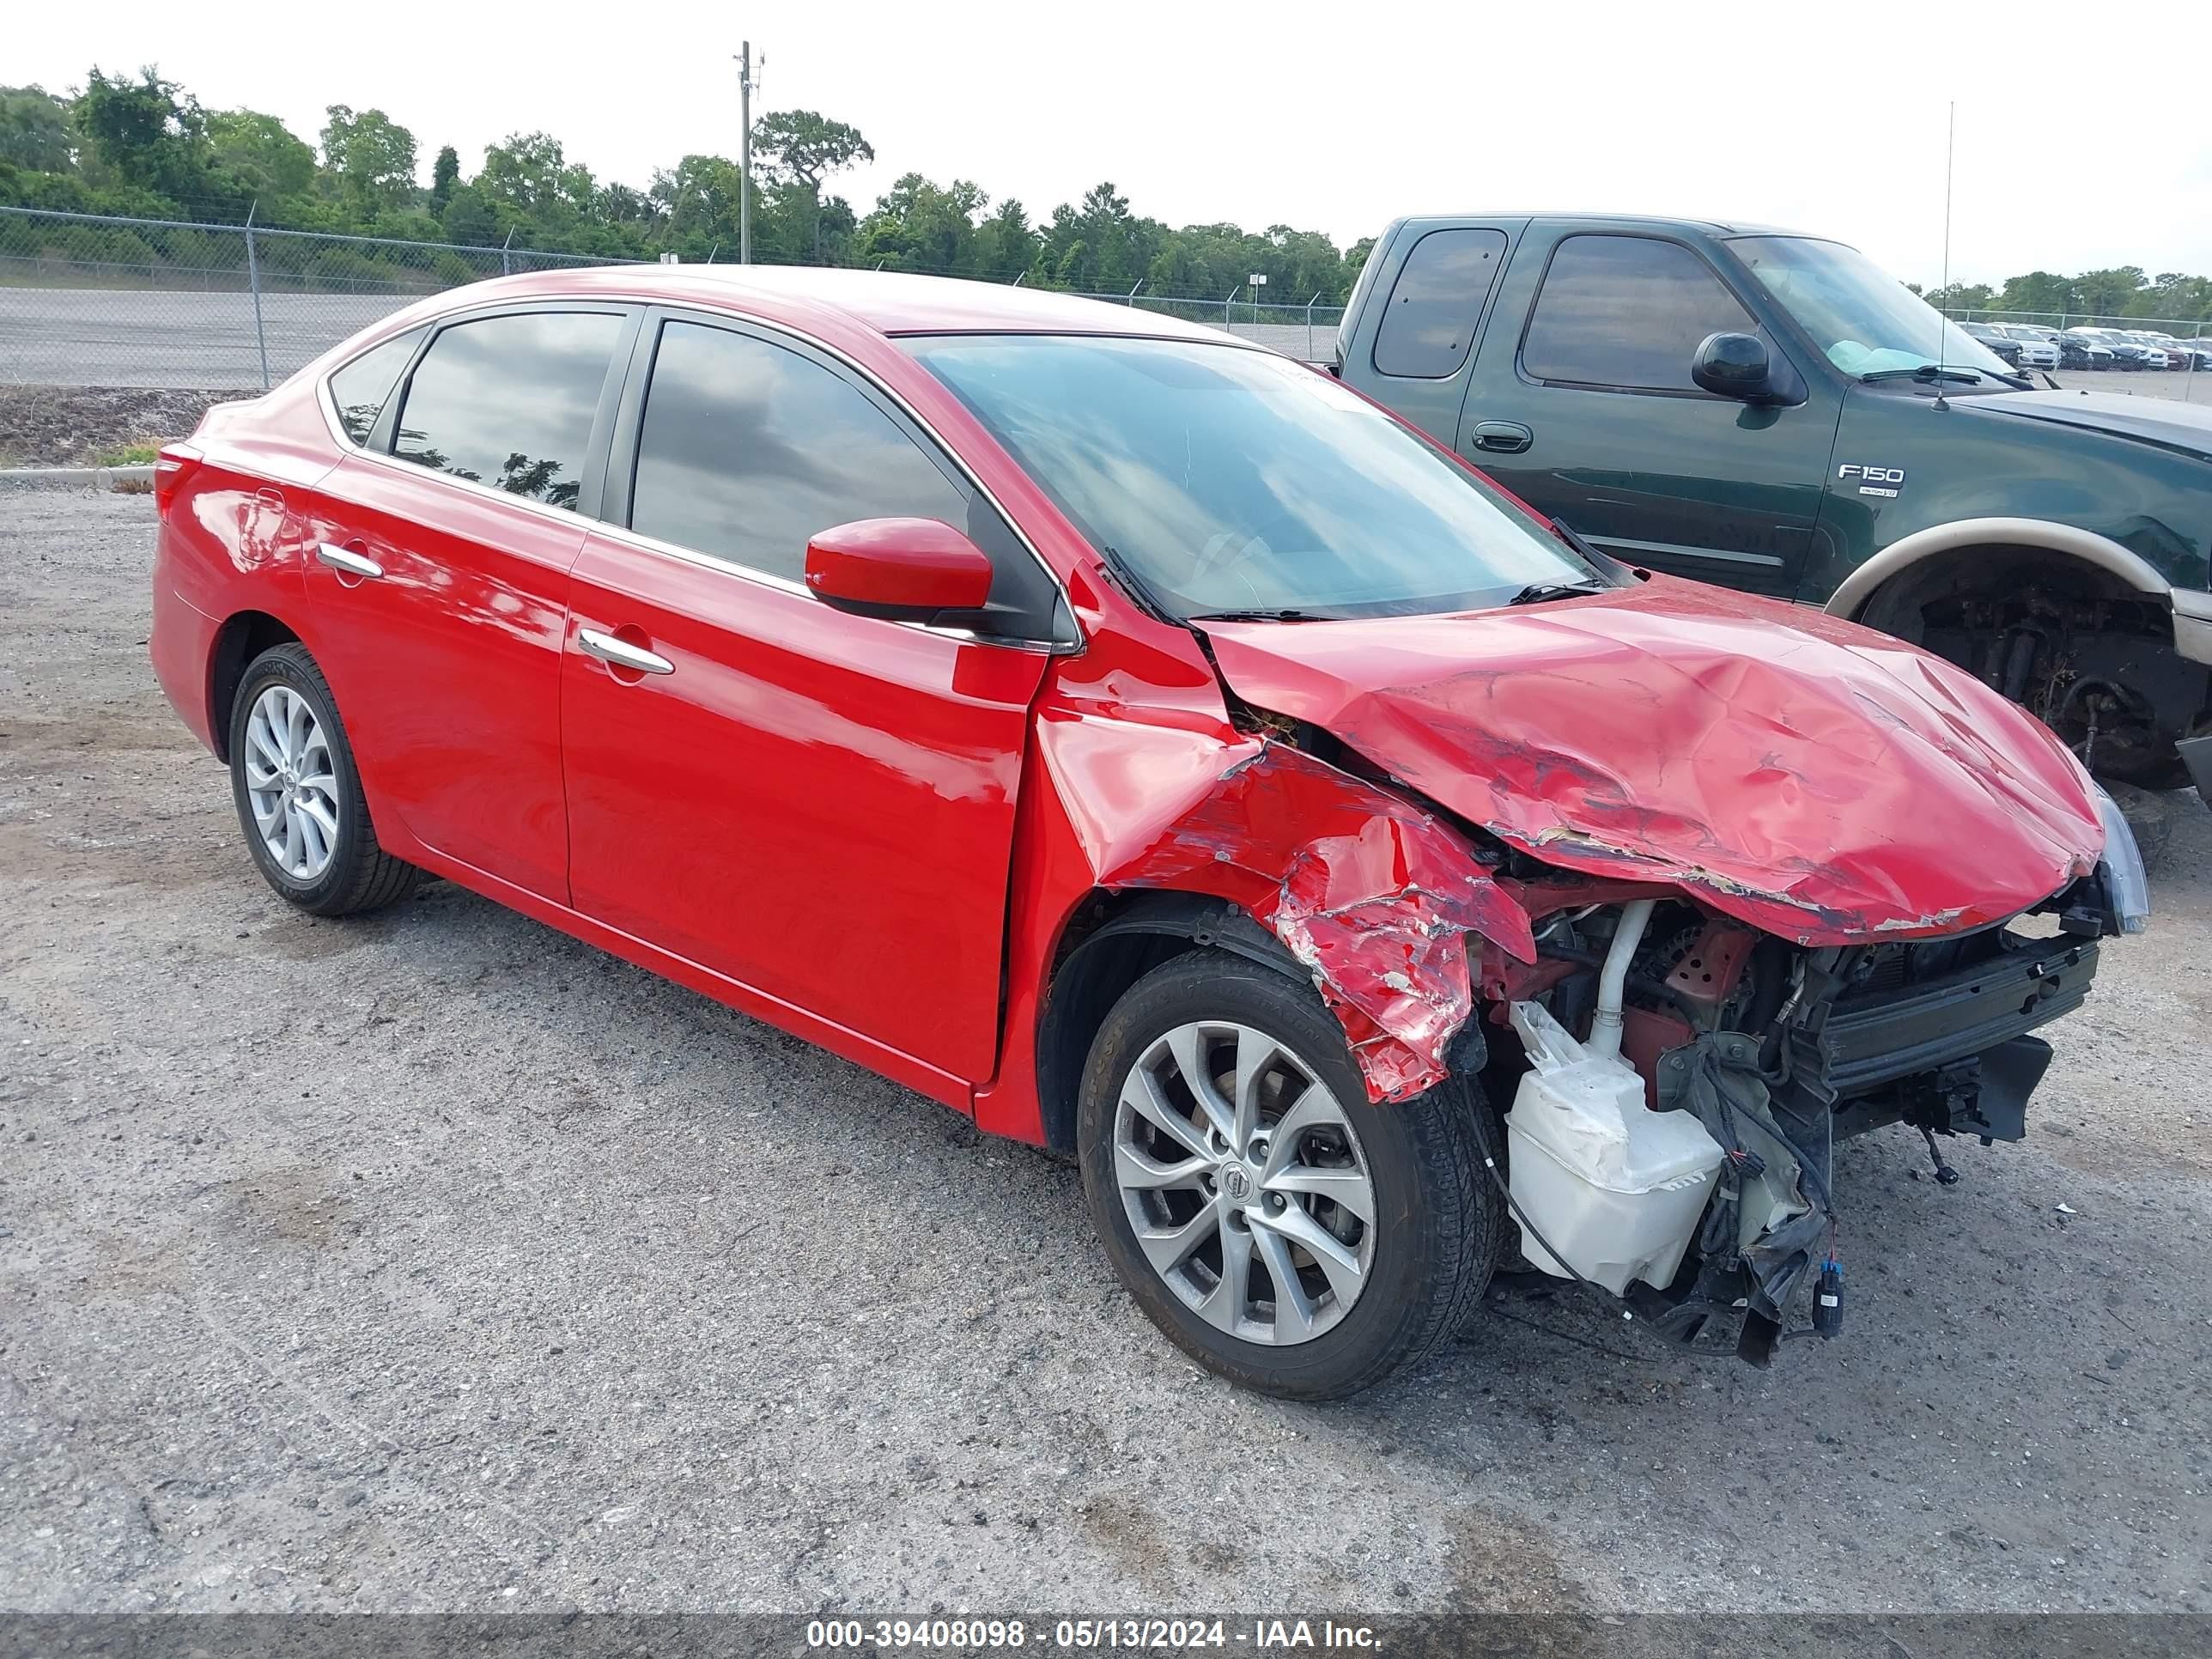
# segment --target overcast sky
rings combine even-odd
[[[2212,273],[2212,146],[2203,113],[2212,51],[2140,44],[2186,39],[2203,8],[2145,0],[2124,8],[2125,39],[2101,42],[2081,13],[1941,3],[1593,4],[1577,0],[1520,7],[1466,0],[1376,5],[933,4],[908,0],[450,3],[387,10],[223,0],[212,9],[113,0],[97,7],[22,5],[0,42],[0,82],[76,87],[92,62],[115,71],[152,62],[210,106],[270,110],[313,143],[328,103],[380,107],[417,135],[424,179],[438,145],[453,143],[472,173],[485,145],[514,131],[549,130],[599,177],[638,185],[690,150],[737,154],[735,52],[742,35],[765,54],[765,106],[813,108],[859,126],[879,160],[833,185],[864,213],[884,185],[908,170],[1021,198],[1036,219],[1107,178],[1142,212],[1176,225],[1216,221],[1320,229],[1346,244],[1404,212],[1504,206],[1685,213],[1777,223],[1853,241],[1902,278],[1933,285],[1943,267],[1945,117],[1958,105],[1950,272],[1959,281],[2120,264]]]

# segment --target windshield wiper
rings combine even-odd
[[[1931,362],[1911,368],[1893,368],[1864,373],[1858,376],[1861,382],[1869,384],[1894,380],[1907,379],[1931,382],[1940,380],[1966,383],[1978,383],[1985,377],[1986,372],[1954,365],[1938,366]]]
[[[1193,615],[1186,619],[1192,622],[1221,621],[1229,622],[1274,621],[1295,621],[1312,619],[1307,611],[1297,608],[1232,610]]]
[[[1511,606],[1574,597],[1588,596],[1610,591],[1605,584],[1586,580],[1568,582],[1542,582],[1528,584],[1507,603]]]

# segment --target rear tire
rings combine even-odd
[[[1308,1401],[1342,1398],[1372,1386],[1462,1328],[1478,1308],[1500,1247],[1501,1207],[1474,1148],[1472,1087],[1455,1079],[1409,1103],[1370,1104],[1339,1025],[1311,987],[1237,955],[1206,950],[1176,957],[1139,980],[1109,1012],[1094,1042],[1082,1082],[1077,1133],[1086,1199],[1120,1280],[1165,1335],[1209,1370],[1255,1392]],[[1212,1113],[1183,1079],[1185,1055],[1214,1084]],[[1249,1133],[1243,1147],[1209,1133],[1225,1110]],[[1186,1259],[1158,1267],[1188,1232],[1200,1238]],[[1295,1288],[1286,1296],[1274,1277],[1286,1269]]]
[[[381,849],[331,691],[310,653],[295,641],[270,647],[247,665],[232,703],[228,747],[235,804],[249,850],[265,880],[289,903],[316,916],[336,917],[374,910],[411,894],[423,872]]]

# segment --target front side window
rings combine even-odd
[[[574,508],[598,404],[624,319],[610,313],[507,313],[456,324],[441,331],[410,377],[399,416],[394,455],[415,464],[555,507]]]
[[[1455,374],[1468,355],[1479,319],[1502,261],[1507,238],[1496,229],[1470,228],[1431,232],[1413,247],[1394,286],[1378,331],[1374,356],[1376,372],[1396,377],[1442,379]]]
[[[1594,574],[1564,544],[1469,471],[1333,379],[1271,352],[1189,340],[960,335],[904,341],[906,348],[957,395],[1105,557],[1131,576],[1160,609],[1181,618],[1252,611],[1305,617],[1436,613],[1503,604],[1532,584],[1592,581]]]
[[[417,328],[376,345],[338,369],[329,380],[328,391],[342,426],[355,445],[367,445],[384,407],[421,340],[424,331]]]
[[[1524,372],[1540,380],[1594,386],[1680,392],[1698,391],[1690,372],[1695,352],[1706,336],[1717,331],[1755,332],[1757,325],[1732,293],[1696,254],[1680,244],[1645,237],[1585,234],[1561,240],[1550,260],[1522,347]]]
[[[919,517],[969,528],[967,495],[890,417],[848,381],[796,351],[727,329],[672,320],[664,326],[646,401],[632,490],[630,526],[641,533],[794,581],[802,580],[807,544],[815,532],[845,522],[880,517]]]

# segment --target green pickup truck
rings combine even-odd
[[[1628,562],[1822,606],[1928,647],[2037,712],[2101,775],[2156,790],[2195,785],[2212,800],[2212,410],[2178,400],[2070,391],[2023,378],[1857,252],[1832,240],[1747,226],[1645,217],[1460,215],[1399,219],[1380,238],[1354,290],[1337,339],[1337,374],[1459,452],[1522,498]]]

